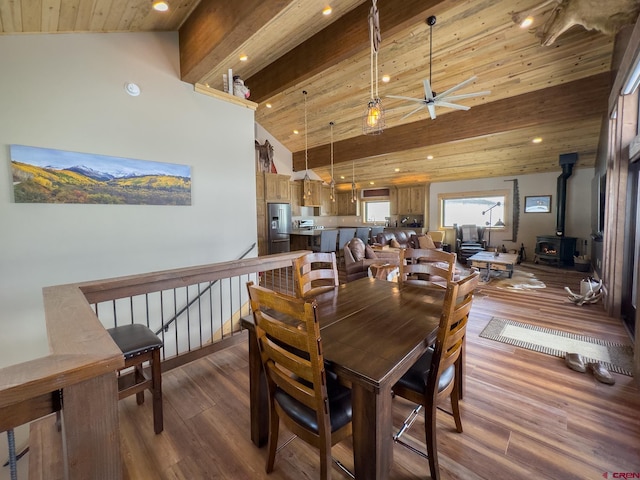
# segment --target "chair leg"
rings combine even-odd
[[[331,478],[332,459],[331,456],[331,448],[330,444],[327,445],[328,442],[325,442],[320,445],[320,463],[321,469],[320,476],[321,480],[330,480]]]
[[[277,412],[272,404],[274,400],[270,398],[270,408],[269,417],[270,423],[269,428],[268,451],[268,455],[266,467],[266,472],[270,473],[273,471],[278,439],[279,431],[279,418]]]
[[[160,434],[163,430],[163,413],[162,390],[162,381],[160,355],[160,349],[155,349],[152,354],[152,360],[151,364],[152,374],[152,389],[153,405],[154,427],[155,434]]]
[[[134,366],[134,378],[136,384],[140,383],[145,380],[142,362]],[[144,389],[143,391],[136,393],[136,400],[138,405],[142,405],[144,402]]]
[[[454,379],[454,386],[450,394],[450,398],[452,409],[452,414],[454,418],[457,432],[462,434],[463,430],[461,420],[459,404],[460,390],[460,384]]]
[[[432,480],[439,480],[439,467],[437,454],[436,421],[436,406],[433,404],[425,408],[425,422],[426,442],[429,465]],[[429,411],[431,411],[430,418],[426,416]]]

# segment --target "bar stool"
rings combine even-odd
[[[144,390],[148,389],[152,392],[153,402],[154,430],[157,435],[163,431],[163,414],[161,380],[160,349],[164,343],[145,325],[137,324],[129,324],[106,329],[121,350],[125,358],[125,366],[119,371],[118,384],[119,400],[136,393],[137,405],[144,404]],[[143,364],[148,361],[152,372],[150,377],[144,372]],[[120,375],[121,370],[133,367],[134,371],[127,375]]]

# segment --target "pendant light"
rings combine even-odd
[[[378,93],[378,52],[381,39],[379,21],[379,13],[377,7],[377,0],[373,0],[368,19],[369,23],[370,45],[370,64],[371,86],[370,99],[367,105],[363,120],[363,133],[367,135],[381,134],[385,126],[384,111],[382,103]]]
[[[351,203],[355,203],[357,200],[357,192],[355,180],[355,163],[353,160],[352,165],[352,174],[351,195]]]
[[[329,124],[330,126],[330,130],[331,134],[330,139],[330,154],[331,170],[330,193],[330,198],[332,202],[336,201],[335,187],[334,172],[334,160],[333,137],[333,129],[334,123],[332,120]]]
[[[304,100],[304,115],[305,137],[305,175],[303,181],[303,199],[311,199],[311,182],[310,178],[308,174],[308,137],[307,114],[307,91],[303,90]]]

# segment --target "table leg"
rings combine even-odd
[[[355,383],[352,386],[353,420],[353,444],[355,475],[356,479],[377,480],[388,479],[393,458],[392,423],[391,407],[392,399],[390,387],[383,389],[377,393],[368,390]]]
[[[269,415],[268,400],[266,381],[261,362],[257,338],[253,329],[248,329],[249,364],[250,392],[250,410],[251,440],[256,446],[261,447],[267,444],[268,438],[268,419]]]

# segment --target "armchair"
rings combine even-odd
[[[477,253],[486,249],[486,243],[483,238],[485,229],[485,227],[470,224],[465,225],[454,225],[456,232],[456,252],[461,262],[466,263],[467,259]]]
[[[359,238],[355,237],[343,247],[343,251],[345,260],[346,280],[348,282],[367,276],[369,267],[373,264],[380,264],[384,263],[398,265],[399,263],[399,255],[397,251],[391,251],[387,252],[379,251],[375,252]]]

